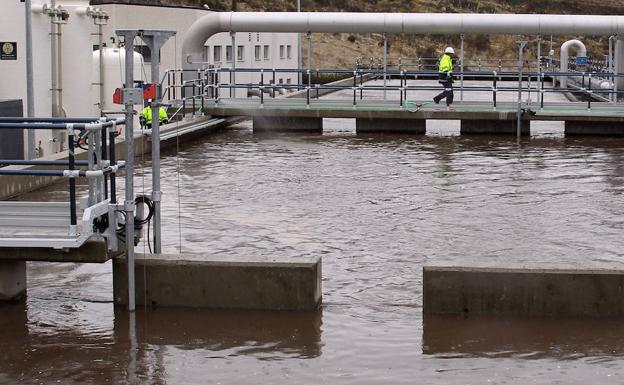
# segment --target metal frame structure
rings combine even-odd
[[[136,209],[135,205],[133,176],[134,172],[134,156],[133,141],[134,129],[133,125],[134,105],[143,103],[142,89],[134,88],[134,66],[133,59],[135,38],[139,37],[149,46],[153,53],[152,68],[152,81],[159,84],[159,74],[158,70],[160,62],[159,52],[161,47],[171,37],[175,35],[175,31],[149,30],[117,30],[116,35],[124,38],[125,52],[125,80],[122,92],[122,102],[125,106],[126,129],[125,134],[127,163],[126,168],[126,185],[124,207],[126,215],[126,223],[125,228],[127,241],[134,238],[134,213]],[[152,197],[155,203],[154,230],[154,236],[155,252],[159,254],[161,245],[160,203],[162,194],[160,190],[160,136],[158,115],[161,104],[161,90],[159,85],[156,98],[152,104],[153,123],[152,130],[152,180],[153,186]],[[134,242],[126,242],[126,252],[128,283],[128,311],[134,311],[136,307],[135,289],[134,254]]]
[[[125,162],[116,160],[114,138],[117,124],[125,123],[123,119],[110,120],[105,118],[17,118],[0,117],[0,129],[45,130],[63,129],[67,132],[68,156],[67,161],[21,160],[0,160],[0,165],[50,167],[62,167],[43,169],[14,169],[0,168],[0,175],[43,176],[69,178],[69,199],[67,203],[44,202],[0,202],[0,227],[4,227],[0,233],[0,247],[29,247],[63,249],[78,248],[93,236],[102,236],[107,239],[109,250],[116,251],[118,247],[116,230],[117,224],[116,185],[115,181],[116,173],[125,166]],[[76,191],[76,178],[89,177],[89,195],[86,201],[79,225]],[[82,142],[88,144],[87,161],[76,161],[75,146]],[[99,220],[102,226],[94,226]],[[86,169],[79,169],[80,166],[86,166]]]

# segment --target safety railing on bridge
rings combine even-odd
[[[202,112],[207,105],[214,106],[225,101],[251,97],[262,105],[268,100],[275,99],[297,92],[309,107],[325,92],[348,91],[354,107],[363,106],[372,101],[369,91],[382,91],[385,103],[391,107],[394,103],[403,109],[421,91],[438,91],[442,88],[437,82],[420,84],[411,80],[437,80],[439,72],[428,70],[411,70],[327,69],[257,68],[210,68],[193,71],[178,70],[169,72],[163,85],[164,96],[181,104],[184,110],[194,114]],[[615,103],[618,95],[624,92],[617,89],[617,82],[624,74],[597,72],[524,71],[471,71],[453,73],[457,83],[460,78],[470,79],[474,82],[462,81],[456,89],[461,95],[479,92],[491,94],[491,107],[496,108],[500,105],[500,95],[506,93],[519,93],[522,102],[530,105],[537,104],[542,110],[546,104],[545,95],[554,93],[575,95],[586,103],[586,108],[591,110],[595,97],[604,102]],[[302,83],[277,83],[277,78],[284,78],[286,74],[291,74],[293,79],[303,78]],[[343,82],[324,83],[318,80],[330,74],[335,78],[344,78]],[[564,78],[576,80],[576,85],[561,85],[555,80]],[[236,82],[236,75],[248,77],[249,82]],[[383,84],[367,81],[371,79],[384,79]]]

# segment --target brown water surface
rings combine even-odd
[[[29,294],[26,303],[0,307],[0,384],[86,384],[129,383],[170,384],[554,384],[621,384],[624,373],[624,320],[567,320],[422,317],[422,266],[429,261],[460,262],[467,258],[503,262],[551,262],[620,261],[624,182],[624,139],[563,139],[554,127],[518,145],[514,138],[460,137],[441,129],[442,135],[418,137],[400,136],[355,136],[350,122],[334,121],[325,136],[253,135],[247,123],[221,136],[208,137],[162,156],[165,252],[178,252],[181,236],[183,252],[240,255],[321,256],[323,260],[323,306],[318,312],[300,313],[140,309],[134,317],[113,308],[111,265],[29,263]],[[22,198],[64,200],[64,184]],[[149,168],[142,168],[134,181],[138,191],[150,185]]]

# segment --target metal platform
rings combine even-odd
[[[32,202],[4,201],[0,202],[0,248],[37,248],[70,249],[79,248],[93,236],[93,219],[109,214],[109,201],[105,200],[95,205],[84,209],[76,226],[71,226],[69,202]]]

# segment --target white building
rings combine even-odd
[[[210,11],[201,9],[115,4],[115,1],[101,1],[91,7],[88,0],[32,0],[32,22],[35,116],[45,117],[52,116],[82,117],[99,116],[100,110],[99,96],[100,92],[98,54],[100,27],[103,41],[109,50],[104,57],[118,56],[118,60],[109,61],[105,70],[103,110],[121,110],[121,106],[112,104],[112,90],[123,85],[123,49],[118,49],[115,29],[155,29],[176,31],[176,36],[168,41],[161,50],[161,75],[168,69],[181,68],[181,48],[184,37],[193,22]],[[234,50],[236,54],[234,65],[238,68],[297,68],[297,34],[235,33],[235,51],[229,32],[212,36],[206,44],[205,64],[220,67],[231,67]],[[0,99],[20,99],[24,101],[24,111],[26,115],[26,85],[25,12],[24,3],[17,0],[4,0],[0,20],[0,42],[15,43],[16,53],[15,57],[4,55],[0,58]],[[39,130],[36,134],[36,142],[44,154],[61,151],[64,133],[53,134]],[[151,81],[150,67],[151,55],[141,41],[137,38],[137,51],[145,55],[145,60],[136,55],[135,80]],[[297,73],[277,73],[275,83],[296,83]],[[236,75],[236,83],[258,82],[260,74],[256,73],[241,74]],[[240,89],[235,96],[246,97],[245,91]],[[105,14],[109,17],[107,21],[100,17]],[[53,1],[56,7],[51,12]],[[273,79],[264,79],[267,84]]]

